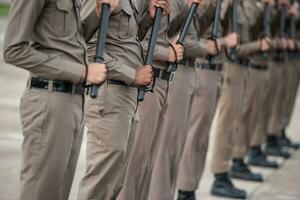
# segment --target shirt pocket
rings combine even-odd
[[[54,27],[55,33],[59,36],[65,36],[70,35],[74,33],[76,33],[78,24],[77,23],[77,18],[76,14],[72,0],[56,0],[55,10],[52,16],[53,17]]]
[[[129,0],[121,0],[120,21],[119,19],[119,31],[118,33],[120,38],[124,39],[129,38],[135,37],[136,36],[137,28],[137,23],[134,15],[134,11],[131,5],[130,4]]]

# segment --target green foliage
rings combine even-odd
[[[7,16],[8,15],[10,6],[7,4],[1,4],[0,2],[0,16]]]

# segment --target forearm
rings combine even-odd
[[[39,50],[34,47],[34,41],[32,41],[32,37],[36,24],[39,20],[43,20],[41,14],[46,4],[45,0],[34,1],[16,0],[12,2],[8,25],[6,31],[4,42],[4,60],[8,63],[29,71],[34,74],[43,77],[51,79],[68,80],[74,82],[81,82],[84,72],[85,66],[78,63],[62,59],[59,55],[59,53],[53,54],[48,54]]]
[[[207,55],[208,54],[208,50],[206,46],[205,42],[200,41],[195,41],[187,39],[186,39],[184,43],[184,58],[189,59],[195,59],[199,57],[203,57]]]
[[[260,43],[257,41],[253,42],[251,42],[239,45],[238,45],[236,49],[237,49],[237,53],[238,57],[245,57],[250,55],[253,54],[260,52]]]

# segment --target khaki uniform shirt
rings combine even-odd
[[[119,4],[115,10],[111,14],[109,18],[108,28],[105,49],[105,53],[104,58],[108,71],[108,79],[112,79],[117,80],[124,81],[126,84],[131,85],[135,78],[135,71],[139,66],[143,65],[142,46],[138,39],[138,32],[140,24],[150,24],[139,21],[138,5],[139,6],[135,0],[120,0]],[[93,12],[96,2],[93,0],[87,0],[84,4],[83,9],[81,14],[84,20],[89,13]],[[93,38],[88,42],[88,48],[89,60],[93,60],[96,50],[97,34],[94,34]],[[148,18],[146,20],[150,21]],[[148,15],[144,15],[145,17]]]
[[[240,37],[240,42],[237,47],[237,54],[239,58],[246,59],[251,55],[252,55],[260,51],[260,46],[259,42],[254,41],[256,42],[251,41],[250,36],[250,32],[252,19],[250,19],[246,12],[247,6],[247,5],[246,1],[239,0],[238,2],[238,6],[237,11],[238,9],[237,26],[237,33]],[[231,6],[226,5],[226,10],[225,10],[222,16],[223,17],[222,22],[224,25],[225,34],[231,32]],[[225,0],[224,3],[227,3],[227,0]]]
[[[198,31],[198,35],[201,36],[203,41],[211,37],[213,29],[214,18],[215,8],[212,9],[214,10],[207,10],[206,13],[209,12],[210,16],[211,16],[212,14],[213,18],[207,19],[207,17],[205,17],[204,16],[204,21],[206,21],[210,22],[210,25],[206,30],[204,26],[199,25],[197,29]],[[225,49],[225,44],[223,40],[221,40],[221,50],[218,55],[214,57],[214,61],[213,59],[214,64],[219,64],[224,63],[226,59]],[[223,29],[221,21],[221,16],[222,10],[224,6],[222,4],[221,10],[219,24],[218,29],[217,38],[222,38],[223,36]],[[208,63],[208,60],[205,58],[203,57],[198,60],[202,63]],[[202,16],[200,15],[198,11],[198,15]],[[200,19],[199,17],[196,19]],[[198,24],[200,24],[199,22]],[[205,13],[204,15],[205,16]],[[207,13],[206,15],[207,16]]]
[[[188,8],[186,4],[183,4],[180,10],[181,11],[174,15],[174,17],[171,22],[171,17],[169,16],[164,16],[161,18],[160,27],[158,34],[157,42],[156,45],[153,57],[153,66],[160,69],[164,69],[168,66],[166,64],[168,61],[168,56],[169,58],[168,51],[170,38],[168,37],[170,36],[172,37],[176,31],[180,29],[183,24],[186,17],[188,13]],[[149,28],[142,42],[144,51],[144,55],[145,57],[148,49],[148,46],[152,30]]]
[[[79,13],[81,5],[81,0],[36,0],[32,1],[24,0],[13,0],[11,6],[4,43],[4,57],[5,61],[16,66],[30,71],[31,75],[50,79],[70,81],[76,83],[83,81],[84,74],[84,69],[87,64],[87,60],[85,46],[85,40],[89,35],[83,36],[82,28],[86,30],[86,34],[92,32],[99,20],[94,11],[87,17],[85,21],[81,22]]]
[[[209,3],[204,6],[206,7],[202,9],[202,13],[201,13],[199,8],[197,9],[197,13],[195,14],[192,22],[187,33],[184,43],[185,52],[184,53],[184,59],[194,60],[199,57],[207,55],[207,49],[205,43],[200,41],[200,38],[203,33],[200,33],[201,30],[198,28],[201,27],[203,29],[209,28],[208,27],[213,17],[214,11],[213,13],[214,8],[214,4]],[[170,4],[171,8],[171,18],[173,18],[173,15],[180,12],[182,7],[186,4],[184,0],[175,0]],[[179,31],[178,29],[177,32]]]

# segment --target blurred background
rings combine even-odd
[[[15,200],[18,198],[19,184],[19,175],[21,156],[22,133],[19,118],[19,100],[25,87],[27,79],[27,72],[12,66],[3,63],[2,50],[6,24],[7,24],[7,15],[9,11],[9,0],[0,0],[0,115],[0,200]],[[300,200],[300,151],[294,152],[289,160],[285,161],[281,159],[275,159],[282,164],[280,170],[275,170],[256,168],[252,169],[263,174],[266,181],[262,184],[239,181],[234,181],[235,185],[248,191],[250,199],[261,200]],[[213,179],[209,169],[212,145],[210,145],[207,166],[197,194],[198,199],[205,200],[213,200],[222,199],[208,195]],[[300,141],[300,97],[298,97],[291,125],[287,130],[288,134],[293,139]],[[75,200],[79,181],[84,172],[85,166],[85,140],[83,143],[75,179],[69,200]],[[211,141],[213,141],[214,135],[214,127],[211,134]]]

